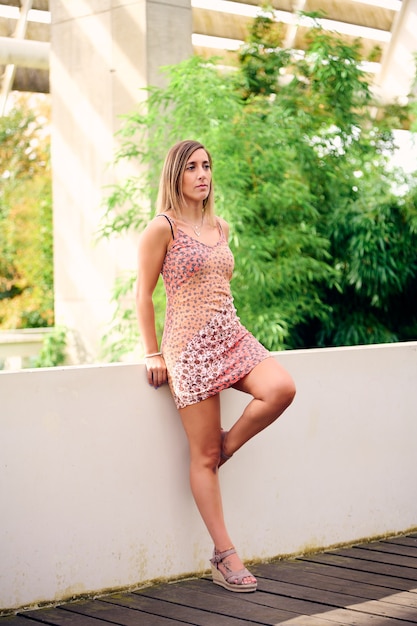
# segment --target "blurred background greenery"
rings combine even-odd
[[[231,224],[231,245],[236,261],[232,287],[236,306],[243,323],[271,350],[348,345],[415,340],[417,336],[417,198],[416,175],[391,166],[395,150],[394,129],[414,129],[415,103],[411,96],[407,105],[383,107],[373,98],[367,74],[362,68],[359,44],[351,44],[317,26],[310,31],[307,48],[301,57],[284,48],[279,25],[265,12],[254,20],[247,42],[239,49],[239,66],[230,72],[215,58],[207,60],[196,56],[166,69],[167,87],[149,87],[146,103],[126,118],[121,133],[123,146],[116,158],[118,164],[137,158],[144,166],[142,178],[128,178],[108,193],[102,224],[96,226],[103,238],[115,237],[128,230],[140,231],[152,216],[159,175],[167,146],[183,138],[194,138],[205,144],[213,157],[217,212]],[[21,95],[8,115],[0,120],[0,329],[53,326],[53,253],[51,179],[49,152],[49,113],[47,100],[34,105]],[[134,268],[131,276],[115,284],[116,313],[105,339],[106,359],[117,360],[134,349],[138,339],[135,311],[126,302],[126,294],[132,295]],[[164,291],[159,285],[156,297],[159,334],[163,329]]]

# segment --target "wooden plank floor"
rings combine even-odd
[[[57,607],[21,612],[16,615],[0,618],[0,626],[38,626],[42,624],[61,626],[104,626],[110,624],[129,626],[178,626],[182,625],[209,626],[289,625],[294,626],[408,626],[417,623],[417,533],[295,559],[255,565],[251,569],[258,578],[258,592],[248,594],[232,594],[215,585],[207,578],[187,580],[143,588],[133,592],[118,593],[95,599],[64,604]]]

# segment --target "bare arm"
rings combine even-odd
[[[159,351],[155,325],[155,314],[153,300],[153,295],[164,260],[171,235],[170,227],[165,219],[155,219],[146,227],[140,238],[138,252],[138,272],[136,290],[136,306],[139,328],[144,348],[146,354],[152,354]],[[156,388],[167,381],[166,365],[162,356],[154,356],[146,359],[148,382]]]

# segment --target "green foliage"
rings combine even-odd
[[[20,328],[48,326],[53,324],[53,272],[52,249],[53,245],[52,220],[51,179],[49,160],[49,139],[44,130],[44,124],[48,111],[39,110],[35,114],[22,99],[8,115],[0,118],[0,328]]]
[[[336,210],[329,221],[334,249],[334,263],[341,269],[341,291],[331,291],[326,298],[332,306],[332,316],[319,332],[318,345],[341,344],[381,343],[415,338],[417,329],[417,310],[416,301],[417,265],[415,219],[416,207],[414,203],[410,212],[404,200],[395,196],[381,183],[380,187],[364,188],[360,198],[347,207]]]
[[[107,332],[103,337],[103,344],[102,357],[112,362],[121,360],[125,354],[133,351],[136,347],[138,343],[139,337],[138,327],[136,317],[136,312],[131,305],[131,301],[129,297],[133,291],[136,278],[134,275],[123,277],[119,277],[116,281],[112,299],[115,306],[113,318],[110,323]],[[161,277],[156,287],[154,294],[154,298],[155,307],[159,313],[156,320],[156,329],[158,338],[161,339],[163,331],[165,304],[165,293]]]
[[[255,94],[269,95],[275,93],[280,72],[290,63],[291,51],[282,48],[282,28],[267,12],[254,21],[249,33],[248,41],[239,50],[238,57],[241,70],[241,78],[244,97],[249,97]]]
[[[39,355],[35,360],[33,365],[35,368],[54,367],[64,364],[66,359],[67,335],[67,331],[65,328],[55,327],[53,331],[46,336],[43,342],[43,345]]]
[[[236,305],[243,323],[270,349],[364,343],[399,340],[417,337],[416,305],[407,316],[400,305],[416,286],[417,269],[416,222],[416,185],[398,172],[389,171],[387,157],[395,149],[388,116],[378,122],[370,117],[371,94],[367,77],[361,69],[359,45],[347,45],[342,39],[316,28],[311,31],[303,58],[281,48],[281,34],[267,13],[255,21],[249,39],[239,54],[240,66],[237,72],[221,72],[215,58],[209,61],[196,57],[167,68],[167,87],[149,89],[147,102],[127,119],[122,132],[123,145],[117,159],[138,159],[145,167],[143,178],[129,180],[111,192],[102,231],[107,236],[132,228],[141,229],[153,211],[159,175],[167,147],[181,139],[194,138],[205,144],[213,155],[216,209],[231,225],[231,245],[236,262],[232,286]],[[119,331],[118,355],[127,348]],[[123,311],[124,322],[132,323],[134,316]],[[408,194],[392,193],[404,183]]]

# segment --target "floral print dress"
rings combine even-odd
[[[167,296],[167,306],[165,324],[161,347],[167,367],[169,385],[177,408],[182,408],[208,398],[231,386],[250,372],[253,367],[271,355],[240,322],[235,309],[230,288],[234,259],[219,222],[219,241],[212,247],[188,235],[175,225],[174,220],[166,215],[160,214],[170,222],[173,238],[167,252],[161,271]]]

